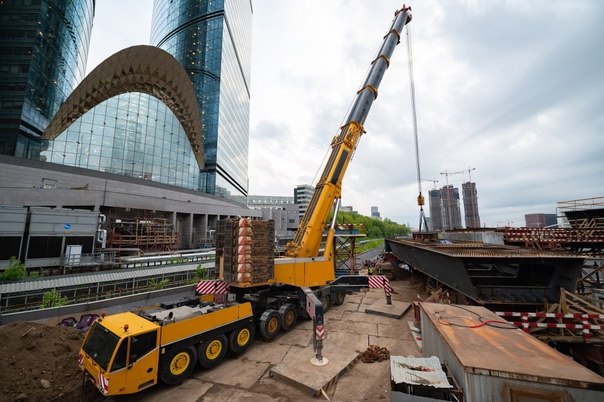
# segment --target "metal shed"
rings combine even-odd
[[[462,389],[465,401],[542,402],[598,402],[604,400],[604,378],[521,330],[501,321],[499,317],[484,307],[429,303],[420,303],[423,356],[438,356],[442,362],[446,363]]]

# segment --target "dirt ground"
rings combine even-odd
[[[28,322],[16,322],[0,327],[0,369],[0,401],[20,402],[39,401],[85,401],[81,393],[82,375],[77,362],[79,349],[83,339],[83,335],[80,331],[73,328],[60,327]]]

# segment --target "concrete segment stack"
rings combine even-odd
[[[274,235],[275,227],[273,221],[255,221],[248,218],[221,220],[217,226],[216,239],[216,265],[217,271],[222,272],[224,281],[231,284],[240,283],[264,283],[274,278]]]

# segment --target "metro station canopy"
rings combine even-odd
[[[204,167],[203,144],[203,136],[198,102],[193,85],[184,68],[172,55],[157,47],[145,45],[137,45],[117,52],[98,65],[75,89],[62,105],[49,124],[41,138],[53,140],[86,112],[109,98],[128,92],[139,92],[148,94],[161,100],[176,115],[188,138],[200,168]]]

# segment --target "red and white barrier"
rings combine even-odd
[[[224,294],[228,293],[229,287],[227,283],[221,280],[201,280],[196,286],[196,291],[198,295],[207,294]]]
[[[537,313],[529,312],[496,312],[494,313],[502,317],[519,317],[542,318],[548,318],[587,319],[599,319],[604,320],[604,314],[590,313],[570,313],[566,314],[562,313],[555,313],[535,312]]]
[[[594,313],[556,313],[534,312],[495,312],[498,316],[505,317],[519,317],[521,321],[511,321],[509,322],[529,333],[530,328],[570,329],[582,330],[582,335],[585,340],[591,337],[590,330],[604,330],[604,324],[597,323],[593,324],[587,320],[604,320],[604,314]],[[581,323],[555,322],[530,322],[529,319],[545,319],[570,320],[581,321]]]

